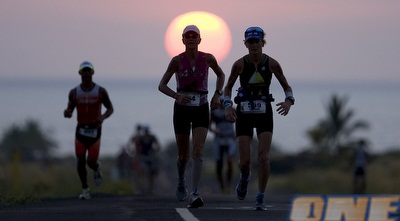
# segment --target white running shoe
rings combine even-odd
[[[81,194],[79,195],[79,199],[83,200],[87,200],[91,198],[90,193],[90,189],[88,188],[84,189],[83,189]]]

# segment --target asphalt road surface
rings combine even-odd
[[[33,220],[48,221],[78,221],[82,220],[89,221],[129,221],[212,221],[216,220],[227,221],[256,221],[275,220],[273,221],[287,220],[290,209],[290,203],[293,195],[286,195],[274,194],[272,195],[266,195],[266,201],[267,211],[254,211],[253,206],[255,202],[255,196],[248,195],[245,200],[240,201],[233,195],[202,195],[205,205],[197,209],[186,209],[187,202],[179,202],[174,196],[113,196],[95,195],[89,200],[80,200],[76,198],[44,199],[37,203],[25,205],[13,206],[0,206],[0,220],[15,221],[29,221]]]

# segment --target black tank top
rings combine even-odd
[[[269,89],[271,82],[272,77],[272,73],[269,67],[269,58],[266,54],[262,54],[262,62],[260,62],[256,68],[254,64],[249,60],[247,55],[243,57],[244,65],[242,72],[240,74],[240,87],[246,91],[246,95],[252,97],[265,96],[269,96]]]

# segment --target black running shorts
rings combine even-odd
[[[253,135],[253,129],[256,128],[256,133],[259,134],[263,132],[273,132],[273,118],[272,107],[270,103],[267,106],[266,113],[248,114],[244,114],[240,112],[237,107],[236,113],[237,111],[237,117],[235,126],[236,132],[236,136],[248,136],[252,137]]]
[[[201,127],[208,128],[210,119],[209,112],[209,107],[208,103],[203,104],[199,106],[188,106],[182,105],[175,103],[174,105],[173,122],[174,126],[175,134],[190,134],[190,130],[192,126],[192,128]]]

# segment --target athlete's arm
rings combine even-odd
[[[223,85],[224,87],[225,75],[221,68],[218,64],[216,59],[215,58],[212,54],[206,54],[207,63],[209,67],[213,70],[217,77],[216,84],[216,91],[222,91]],[[211,100],[211,110],[215,110],[215,109],[219,108],[220,104],[220,98],[219,100],[220,95],[218,93],[214,93],[214,94]]]
[[[285,75],[284,77],[283,71],[279,63],[274,59],[270,57],[270,61],[269,64],[271,72],[272,72],[280,83],[284,91],[286,97],[288,93],[293,94],[292,88],[290,86],[287,81]],[[287,99],[284,99],[286,100],[275,105],[279,106],[277,110],[279,114],[283,115],[283,116],[287,115],[290,109],[291,105],[293,105],[291,101]]]
[[[67,118],[71,118],[72,116],[73,110],[74,110],[76,106],[74,102],[75,93],[75,89],[72,89],[69,93],[68,98],[68,102],[67,107],[64,111],[64,117]]]
[[[111,101],[109,97],[108,93],[106,89],[101,87],[100,90],[100,94],[102,101],[103,106],[107,109],[106,110],[104,113],[105,114],[100,115],[97,119],[98,122],[96,123],[100,124],[114,112],[114,109]]]
[[[274,73],[275,76],[281,85],[285,93],[286,92],[291,92],[292,94],[292,89],[288,83],[285,76],[284,77],[283,71],[279,63],[274,59],[270,57],[270,63],[269,61],[270,67],[270,69],[272,73]]]
[[[229,99],[231,103],[232,89],[238,77],[243,69],[244,63],[243,64],[243,59],[241,58],[234,63],[231,69],[231,72],[225,87],[224,90],[224,97],[225,95],[224,101],[225,115],[226,119],[232,122],[235,122],[237,117],[234,109],[232,105],[231,106],[226,108],[225,106],[225,102]]]
[[[178,70],[180,62],[180,60],[179,56],[176,56],[171,59],[166,71],[163,76],[159,84],[158,89],[158,90],[166,95],[171,97],[175,99],[180,103],[184,104],[190,102],[190,98],[189,96],[185,96],[174,91],[168,86],[168,84],[171,78]]]

